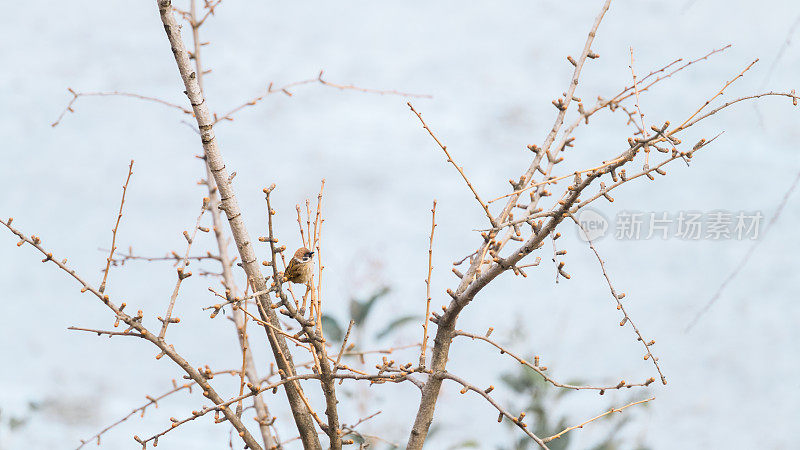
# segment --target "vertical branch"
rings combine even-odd
[[[301,210],[299,205],[300,204],[296,205],[297,218],[297,222],[299,227],[301,238],[302,243],[304,247],[308,248],[312,246],[311,244],[307,242],[305,235],[305,231],[302,224],[301,214]]]
[[[199,88],[202,92],[204,91],[203,80],[204,71],[203,71],[200,48],[202,46],[199,35],[199,29],[202,23],[197,19],[196,8],[196,0],[190,0],[189,20],[192,31],[192,37],[193,47],[192,58],[194,61],[197,74],[197,79]]]
[[[249,339],[247,333],[247,300],[241,302],[241,307],[244,311],[244,317],[240,326],[237,325],[237,334],[239,334],[240,347],[242,352],[242,362],[239,375],[240,381],[239,391],[238,395],[241,397],[244,392],[246,372],[247,362],[249,351]],[[236,411],[240,417],[243,410],[242,399],[237,404]],[[245,298],[247,295],[247,288],[245,291]]]
[[[648,138],[649,136],[644,123],[643,113],[641,111],[638,85],[637,78],[634,68],[634,57],[633,48],[630,46],[630,65],[629,67],[631,71],[635,96],[635,104],[640,120],[640,129],[642,133],[642,138]],[[644,146],[645,158],[645,166],[649,167],[649,146]]]
[[[436,201],[435,199],[431,210],[432,214],[431,228],[429,244],[428,259],[428,273],[426,281],[426,311],[423,326],[424,329],[419,362],[420,367],[424,368],[426,364],[426,350],[428,338],[428,324],[430,315],[431,291],[432,259],[432,249],[434,232],[436,225],[435,221]]]
[[[270,196],[275,187],[274,184],[263,190],[267,204],[268,212],[268,240],[271,251],[271,263],[274,277],[276,281],[274,285],[275,294],[281,300],[278,304],[284,307],[282,312],[297,321],[302,328],[301,332],[305,334],[311,345],[311,349],[315,370],[319,377],[326,404],[327,425],[322,424],[318,417],[314,414],[314,418],[328,435],[331,449],[340,450],[343,446],[340,430],[337,407],[338,403],[335,390],[333,373],[321,333],[321,326],[317,320],[305,319],[301,310],[297,310],[289,301],[281,286],[280,276],[277,269],[277,256],[284,248],[278,249],[275,244],[277,240],[274,234],[272,216],[276,213],[271,207]],[[310,289],[312,293],[311,311],[315,309],[314,289]],[[309,226],[308,231],[309,241],[314,237]],[[302,400],[306,401],[304,396],[300,396]],[[308,221],[310,225],[310,215]]]
[[[322,178],[320,190],[317,197],[316,213],[313,230],[313,239],[312,244],[315,248],[317,257],[317,263],[318,273],[316,291],[317,310],[316,319],[317,330],[320,338],[324,339],[324,335],[321,323],[322,312],[321,277],[324,267],[322,262],[321,245],[321,226],[324,221],[321,217],[321,204],[325,182]]]
[[[321,208],[325,179],[323,179],[317,198],[317,203],[313,228],[313,240],[310,225],[311,218],[308,199],[306,202],[309,239],[309,243],[315,247],[317,255],[318,275],[315,298],[316,304],[316,314],[314,318],[317,339],[313,339],[314,347],[318,356],[321,373],[320,381],[326,401],[326,415],[328,419],[327,433],[329,437],[331,449],[341,449],[343,444],[341,437],[337,406],[339,402],[336,398],[333,374],[336,369],[336,364],[332,369],[326,349],[321,321],[322,314],[321,275],[324,268],[322,261],[321,246],[322,224],[324,220],[321,216]]]
[[[106,284],[111,262],[116,248],[115,244],[117,232],[121,218],[128,184],[132,174],[133,160],[130,161],[128,174],[124,185],[123,186],[123,191],[118,216],[112,232],[112,241],[110,253],[107,259],[107,263],[104,272],[103,279],[98,289],[101,294],[105,291]]]
[[[213,130],[214,119],[206,103],[198,82],[198,74],[191,66],[189,56],[180,34],[180,27],[173,16],[171,0],[158,0],[159,13],[189,100],[192,106],[200,135],[206,160],[218,188],[221,200],[219,208],[225,212],[233,236],[239,251],[242,267],[251,281],[254,292],[268,292],[266,282],[258,266],[256,255],[240,209]],[[303,445],[309,449],[321,449],[321,445],[309,410],[302,401],[299,385],[285,383],[285,390]],[[282,379],[295,375],[295,368],[284,336],[273,332],[270,326],[265,326],[270,346],[277,363]],[[256,299],[262,319],[280,330],[280,323],[274,310],[270,308],[268,295],[260,294]]]
[[[344,337],[340,350],[337,355],[334,365],[333,370],[334,375],[339,368],[339,364],[344,353],[347,347],[347,343],[349,339],[352,329],[354,325],[355,321],[351,319]]]
[[[630,64],[629,68],[631,69],[634,90],[635,96],[635,104],[640,120],[640,128],[642,131],[644,139],[648,137],[644,122],[643,115],[641,111],[637,78],[634,68],[634,58],[633,49],[634,48],[630,47]]]
[[[312,241],[311,224],[311,218],[310,203],[308,199],[307,198],[305,202],[306,208],[306,216],[307,232],[309,240],[309,245],[314,245],[314,242]]]

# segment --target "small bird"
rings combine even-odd
[[[286,269],[284,276],[284,280],[297,284],[308,284],[311,279],[313,268],[313,260],[314,252],[304,247],[300,247],[294,254]]]

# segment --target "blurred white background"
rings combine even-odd
[[[120,248],[151,256],[185,248],[181,232],[193,225],[203,194],[199,141],[176,110],[125,98],[81,98],[57,128],[49,127],[70,99],[67,86],[79,91],[121,90],[187,103],[154,2],[31,1],[5,3],[0,21],[0,133],[3,137],[0,212],[98,284],[107,248],[129,159],[136,161],[117,242]],[[330,81],[434,95],[432,100],[412,100],[486,198],[502,195],[530,162],[529,144],[541,144],[556,114],[550,102],[567,87],[572,67],[564,58],[578,53],[602,1],[516,1],[492,2],[224,2],[204,27],[207,100],[212,109],[221,113],[262,92],[270,81],[278,85],[315,76],[323,68]],[[321,178],[326,178],[324,213],[325,300],[333,314],[345,320],[349,297],[362,296],[384,282],[393,289],[374,314],[375,330],[398,314],[424,313],[430,201],[439,201],[434,254],[434,307],[450,300],[443,290],[456,284],[449,265],[476,248],[485,221],[478,205],[400,97],[369,95],[312,85],[296,89],[292,98],[277,94],[218,127],[217,134],[252,236],[263,234],[265,220],[262,188],[276,182],[277,232],[289,248],[297,245],[294,205],[316,195]],[[670,384],[650,386],[656,402],[627,410],[623,449],[642,444],[655,449],[796,449],[795,429],[800,420],[799,304],[797,300],[798,200],[796,192],[745,268],[691,333],[683,330],[747,251],[750,241],[602,240],[596,244],[635,322],[654,345]],[[18,249],[10,232],[0,232],[0,449],[68,449],[144,402],[144,395],[164,392],[181,372],[141,342],[68,332],[68,325],[108,328],[112,321],[106,309],[28,247]],[[692,59],[731,42],[733,48],[683,72],[642,96],[641,106],[648,123],[680,122],[755,58],[762,60],[723,95],[724,100],[759,91],[798,89],[800,9],[796,1],[620,0],[613,2],[593,47],[602,58],[587,63],[577,95],[587,100],[614,94],[630,81],[629,46],[634,48],[637,72],[642,75],[677,58]],[[516,328],[526,332],[512,347],[523,354],[538,353],[555,377],[598,383],[658,377],[629,328],[617,326],[620,319],[592,253],[574,234],[564,232],[568,280],[557,284],[547,245],[542,264],[524,279],[504,275],[483,292],[461,317],[459,328],[482,333],[491,325],[506,344]],[[599,202],[596,209],[609,218],[621,211],[761,211],[769,219],[800,168],[798,112],[785,98],[771,98],[720,113],[694,129],[685,142],[726,132],[688,166],[674,163],[656,182],[638,180],[615,192],[615,203]],[[200,308],[213,303],[207,278],[193,277],[183,284],[176,311],[183,321],[168,333],[176,348],[196,366],[235,367],[240,357],[231,324],[221,316],[212,321]],[[468,439],[479,439],[481,448],[505,447],[519,432],[495,422],[496,412],[481,399],[446,385],[435,417],[440,427],[428,447],[445,448]],[[111,270],[109,294],[143,310],[151,326],[164,311],[175,280],[169,264],[131,263]],[[418,399],[414,386],[377,386],[367,410],[385,412],[362,428],[404,445]],[[609,158],[627,147],[623,115],[604,113],[581,131],[568,156],[581,167]],[[184,417],[202,401],[195,395],[177,394],[141,419],[136,417],[103,437],[103,448],[138,448],[131,435],[150,436],[167,426],[169,416]],[[456,341],[448,368],[480,385],[499,384],[498,374],[517,367],[480,342]],[[160,448],[227,448],[228,427],[200,419],[161,439]],[[576,422],[648,393],[632,391],[571,394],[554,414],[567,414]],[[587,448],[610,431],[600,422],[573,433],[572,448]],[[421,338],[416,324],[377,344],[410,343]],[[6,424],[10,416],[30,418],[12,432]],[[281,411],[283,437],[292,436],[289,418]],[[208,235],[194,247],[200,251],[216,246]],[[497,399],[509,403],[512,393],[498,387]],[[263,343],[260,330],[252,330],[252,340]],[[28,401],[44,406],[28,413]],[[262,344],[256,356],[268,362]]]

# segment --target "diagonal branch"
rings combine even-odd
[[[125,416],[113,423],[107,426],[91,437],[86,439],[81,439],[81,444],[74,450],[79,450],[89,443],[95,441],[97,445],[100,445],[101,436],[110,430],[131,418],[135,414],[139,413],[143,418],[148,407],[153,406],[157,408],[159,401],[173,394],[186,389],[191,393],[192,387],[196,384],[193,380],[180,385],[178,385],[173,378],[172,383],[174,384],[172,389],[160,395],[155,397],[148,395],[146,396],[147,402],[131,411]],[[236,371],[226,370],[228,371],[217,371],[212,373],[213,376],[224,374],[237,374]]]
[[[235,297],[238,293],[232,270],[235,259],[231,259],[228,253],[228,240],[223,231],[224,226],[218,206],[220,202],[217,187],[208,165],[204,162],[204,167],[206,174],[205,184],[208,190],[210,199],[209,212],[212,217],[213,229],[216,240],[224,285]],[[234,308],[232,314],[233,321],[244,362],[242,377],[246,376],[251,383],[257,384],[260,380],[252,353],[248,335],[246,331],[246,317],[239,308]],[[198,20],[196,9],[196,0],[191,0],[187,18],[192,29],[193,59],[198,77],[198,83],[202,92],[204,74],[201,51],[202,45],[200,40],[199,29],[221,0],[214,3],[205,2],[206,13],[204,17]],[[270,449],[274,448],[279,440],[276,431],[274,436],[269,427],[274,421],[262,395],[255,395],[253,401],[256,412],[256,418],[265,448]]]
[[[684,332],[690,331],[697,323],[701,318],[721,296],[727,286],[738,274],[750,259],[752,255],[763,240],[763,234],[761,239],[754,241],[739,263],[718,288],[714,294],[696,314],[692,320],[685,327]],[[767,230],[769,231],[775,223],[780,217],[788,200],[796,188],[800,180],[800,173],[799,171],[793,182],[785,193],[774,214],[768,225]]]
[[[496,232],[491,233],[484,237],[485,242],[478,249],[467,272],[462,278],[456,291],[448,291],[454,298],[445,312],[437,321],[437,331],[432,352],[431,371],[435,374],[445,371],[451,343],[459,312],[470,302],[481,288],[505,270],[503,266],[508,267],[513,265],[536,248],[544,238],[563,218],[554,216],[542,229],[528,240],[517,253],[479,275],[478,272]],[[611,0],[606,0],[600,10],[591,28],[580,56],[575,63],[575,69],[564,99],[561,101],[555,123],[545,139],[542,148],[537,152],[533,162],[517,184],[517,189],[523,188],[533,179],[533,175],[544,155],[550,155],[549,149],[562,125],[566,112],[577,86],[582,68],[590,54],[596,57],[591,48],[596,33],[605,14],[610,6]],[[432,375],[426,382],[413,427],[410,433],[407,448],[413,450],[421,450],[433,420],[436,402],[441,388],[442,380]],[[516,203],[519,195],[511,197],[496,222],[489,216],[495,228],[497,222],[503,223]],[[558,212],[563,213],[577,200],[578,191],[572,191],[569,206],[565,203]],[[581,186],[586,186],[595,178],[600,176],[606,169],[601,169],[596,176],[589,175]],[[635,151],[631,150],[626,154],[631,158],[635,155]],[[623,165],[628,160],[623,160],[617,164]]]
[[[225,212],[240,255],[241,263],[254,292],[267,291],[266,282],[259,268],[255,252],[217,142],[213,128],[214,120],[199,86],[197,74],[193,68],[187,51],[180,34],[180,28],[172,13],[172,2],[168,0],[158,0],[159,13],[188,97],[194,111],[207,163],[218,187],[221,201],[219,208]],[[311,449],[322,449],[311,415],[301,398],[302,392],[298,384],[289,383],[284,386],[301,439],[305,447]],[[273,332],[269,327],[265,327],[273,354],[283,377],[293,376],[295,372],[291,354],[284,337]],[[280,329],[280,323],[274,310],[270,307],[268,295],[262,294],[256,299],[262,319]],[[253,449],[260,449],[260,445],[254,441],[246,443]]]
[[[532,439],[544,450],[548,450],[547,443],[528,429],[527,423],[522,422],[526,413],[522,413],[518,416],[514,416],[493,399],[489,394],[493,388],[481,389],[463,379],[448,372],[440,372],[435,375],[437,379],[449,379],[463,386],[462,395],[468,391],[472,391],[477,393],[486,399],[499,413],[498,421],[501,421],[504,417],[508,419]]]
[[[488,208],[488,204],[483,201],[470,181],[464,172],[463,167],[456,164],[446,147],[436,136],[424,121],[421,114],[414,109],[410,102],[406,103],[419,120],[424,128],[440,147],[447,157],[447,161],[453,165],[459,173],[483,209],[493,227],[497,227],[497,223]]]
[[[81,293],[89,292],[96,297],[110,309],[118,319],[128,325],[129,330],[134,330],[161,350],[161,354],[165,355],[174,362],[193,380],[203,389],[203,395],[216,405],[222,404],[224,400],[209,383],[210,377],[195,368],[162,339],[150,332],[142,323],[142,313],[140,309],[136,316],[131,316],[123,312],[124,303],[118,306],[113,302],[107,294],[101,293],[87,282],[73,269],[66,265],[66,259],[60,261],[52,254],[41,246],[41,239],[36,236],[28,237],[12,226],[13,218],[9,218],[6,222],[0,220],[0,224],[2,224],[21,239],[17,245],[29,244],[45,256],[43,263],[49,262],[53,263],[77,281],[81,286]],[[238,432],[244,442],[252,449],[261,450],[260,446],[235,413],[228,408],[223,408],[224,416]]]
[[[655,397],[651,397],[646,399],[629,403],[619,408],[613,408],[578,425],[569,427],[554,435],[544,439],[544,442],[549,442],[559,438],[568,432],[578,428],[582,428],[589,423],[615,412],[620,412],[628,407],[640,404],[646,403],[655,399]]]
[[[726,84],[713,96],[697,109],[695,113],[694,113],[680,125],[668,133],[668,135],[672,135],[688,127],[693,118],[699,114],[702,110],[718,97],[722,95],[727,88],[740,78],[756,64],[760,59],[755,59],[737,75],[732,79],[726,82]]]
[[[188,257],[193,243],[200,225],[201,219],[208,207],[210,199],[206,197],[203,200],[201,211],[197,218],[191,237],[187,231],[183,231],[183,235],[187,242],[187,247],[184,257],[181,261],[180,265],[177,269],[177,281],[170,299],[166,313],[164,318],[158,317],[162,324],[159,334],[159,339],[163,339],[166,333],[169,323],[177,323],[178,319],[172,317],[172,313],[181,285],[183,280],[191,276],[193,274],[185,269],[189,262]]]

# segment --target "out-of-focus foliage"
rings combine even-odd
[[[420,315],[405,315],[394,318],[384,325],[372,336],[363,336],[372,313],[375,309],[376,304],[390,293],[391,289],[386,286],[382,286],[363,299],[351,298],[349,306],[350,318],[344,321],[339,321],[332,315],[324,314],[322,318],[323,330],[327,338],[334,342],[341,342],[343,338],[350,320],[354,321],[353,331],[360,339],[356,341],[351,340],[357,348],[384,338],[391,334],[407,323],[423,320]],[[371,327],[377,325],[373,323]]]

